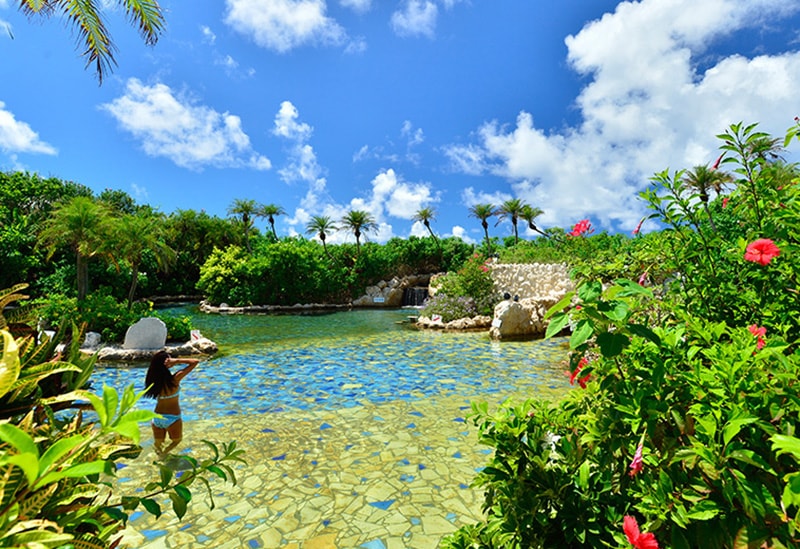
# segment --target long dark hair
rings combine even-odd
[[[166,351],[158,351],[152,358],[146,376],[145,384],[148,388],[143,396],[154,399],[165,393],[169,394],[178,387],[178,383],[169,369],[165,364],[166,359],[170,357]]]

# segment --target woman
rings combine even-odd
[[[154,411],[163,417],[153,419],[152,424],[156,452],[161,456],[167,454],[181,442],[182,436],[182,423],[179,399],[180,385],[181,380],[197,366],[199,360],[188,358],[171,358],[166,351],[159,351],[152,357],[145,381],[147,388],[144,396],[158,400]],[[187,366],[173,374],[168,368],[178,364],[184,364]],[[167,434],[171,440],[167,448],[163,447]]]

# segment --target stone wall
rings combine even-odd
[[[496,288],[501,295],[507,293],[520,299],[546,300],[555,303],[569,291],[573,290],[574,286],[570,279],[567,264],[545,264],[541,263],[529,264],[507,264],[495,263],[490,265],[492,277]]]

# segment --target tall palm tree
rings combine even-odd
[[[504,201],[497,210],[497,215],[500,217],[498,222],[503,220],[507,217],[509,217],[513,226],[515,241],[516,245],[518,242],[518,230],[517,225],[525,204],[522,200],[515,198]]]
[[[418,209],[413,218],[414,221],[422,222],[427,229],[432,238],[433,238],[438,250],[441,262],[443,252],[439,240],[432,230],[431,221],[435,221],[436,214],[435,210],[429,207]]]
[[[273,236],[277,242],[278,239],[275,228],[275,222],[274,217],[279,215],[283,215],[287,212],[280,206],[273,204],[269,204],[267,205],[262,205],[259,210],[257,214],[260,217],[267,218],[270,225]]]
[[[546,237],[548,236],[546,233],[539,229],[535,222],[536,218],[544,213],[540,208],[524,204],[520,212],[520,218],[527,222],[530,229]]]
[[[498,214],[496,208],[493,204],[487,203],[480,203],[474,205],[469,208],[469,215],[480,220],[485,233],[485,237],[487,248],[487,253],[491,256],[491,242],[488,231],[489,224],[488,223],[488,219]]]
[[[248,251],[252,251],[249,238],[251,232],[254,227],[253,217],[258,215],[259,209],[255,201],[251,199],[235,199],[227,211],[229,215],[235,217],[241,224],[244,237],[245,245]]]
[[[105,76],[116,64],[114,53],[116,49],[104,21],[103,13],[99,8],[104,2],[78,0],[20,0],[18,9],[31,18],[37,15],[48,18],[55,14],[62,15],[72,24],[78,35],[79,49],[87,59],[86,67],[94,64],[96,75],[100,84]],[[147,46],[156,44],[165,24],[164,16],[157,0],[116,0],[115,4],[124,8],[127,17],[138,29]]]
[[[144,252],[148,250],[152,253],[159,268],[165,270],[176,258],[176,252],[166,244],[165,239],[166,235],[164,217],[160,216],[140,214],[122,216],[115,224],[112,231],[112,240],[114,244],[114,256],[129,263],[132,278],[127,300],[128,310],[132,305],[138,283],[139,269],[142,261]]]
[[[724,186],[732,181],[730,174],[716,169],[709,168],[708,165],[699,165],[690,170],[684,172],[682,179],[685,184],[697,191],[698,197],[703,205],[704,210],[708,218],[712,230],[716,232],[716,228],[710,211],[708,207],[709,197],[709,191],[713,189],[718,194],[723,190]]]
[[[341,220],[343,228],[350,230],[356,238],[357,252],[358,256],[360,253],[360,238],[362,233],[371,231],[377,229],[377,225],[372,215],[368,212],[361,210],[349,210]]]
[[[104,253],[111,217],[106,207],[85,196],[78,196],[59,206],[51,213],[38,237],[39,243],[45,247],[50,258],[60,246],[69,246],[76,253],[77,295],[79,301],[85,300],[88,290],[88,259]]]
[[[326,239],[328,234],[338,229],[329,216],[313,216],[311,220],[307,223],[306,232],[309,234],[316,234],[322,242],[325,253],[330,257],[329,253],[326,246]]]

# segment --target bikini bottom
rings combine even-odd
[[[167,429],[175,423],[181,420],[181,415],[161,414],[164,417],[160,418],[153,418],[152,425],[158,428],[163,429]]]

